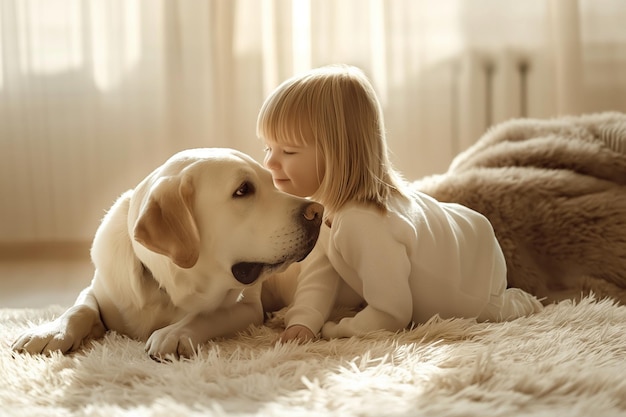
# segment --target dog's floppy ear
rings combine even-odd
[[[193,215],[192,204],[194,193],[194,188],[190,178],[184,175],[178,176],[161,178],[151,189],[134,227],[134,238],[145,247],[157,253],[168,256],[174,263],[182,268],[191,268],[198,261],[200,241],[199,232]]]

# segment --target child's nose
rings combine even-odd
[[[265,157],[264,162],[266,168],[271,170],[276,169],[280,166],[279,162],[272,152],[268,152]]]

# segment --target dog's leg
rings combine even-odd
[[[89,286],[80,293],[74,305],[64,312],[61,316],[54,320],[26,331],[12,344],[13,351],[35,354],[40,353],[48,354],[54,351],[65,353],[75,350],[81,345],[84,340],[91,338],[101,338],[105,332],[105,327],[100,317],[98,304],[92,292],[93,287]]]
[[[258,294],[251,298],[248,302],[243,300],[232,306],[225,308],[220,308],[211,313],[189,314],[179,321],[163,328],[154,331],[147,341],[145,349],[153,359],[161,360],[170,355],[177,357],[192,357],[198,346],[213,338],[232,335],[246,329],[251,325],[261,325],[263,321],[263,315],[262,306]]]

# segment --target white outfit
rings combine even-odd
[[[519,289],[506,289],[506,266],[504,257],[489,221],[481,214],[459,204],[441,203],[422,193],[416,192],[411,201],[397,196],[391,204],[386,215],[373,208],[350,204],[335,214],[331,228],[323,226],[318,243],[303,265],[293,303],[285,317],[287,327],[297,324],[306,326],[316,334],[323,328],[322,337],[347,337],[378,329],[397,330],[404,328],[412,322],[421,324],[438,313],[442,318],[465,317],[493,321],[514,319],[540,310],[542,306],[536,298]],[[342,319],[338,324],[327,322],[334,305],[354,306],[364,302],[365,306],[355,317]]]

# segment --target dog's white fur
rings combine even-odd
[[[112,330],[146,342],[146,352],[158,359],[169,354],[190,356],[197,345],[215,337],[228,335],[264,321],[260,295],[261,282],[270,275],[282,272],[291,264],[304,258],[313,247],[318,236],[323,209],[321,205],[280,192],[273,186],[270,174],[249,156],[231,149],[206,148],[187,150],[176,154],[148,176],[134,189],[123,194],[107,213],[95,235],[91,251],[95,272],[91,284],[81,292],[74,305],[56,320],[26,331],[13,344],[13,350],[32,353],[67,352],[77,349],[85,339],[102,337],[106,330]]]

